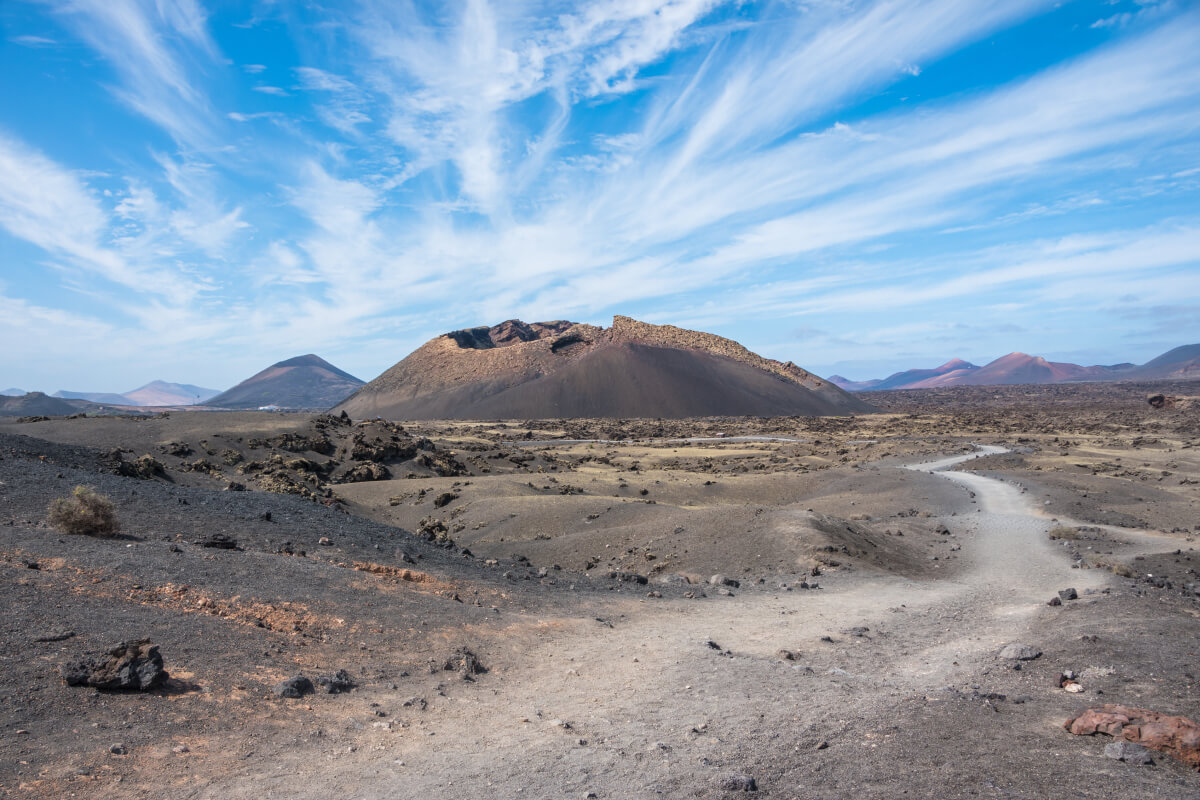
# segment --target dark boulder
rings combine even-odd
[[[122,642],[102,656],[82,659],[62,667],[61,672],[68,686],[90,686],[103,690],[147,691],[162,685],[170,676],[164,668],[163,660],[158,647],[146,640],[130,643]]]

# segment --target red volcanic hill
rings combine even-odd
[[[955,378],[952,383],[944,383],[939,385],[984,385],[1039,384],[1076,380],[1102,379],[1111,375],[1111,368],[1099,366],[1087,367],[1069,363],[1050,362],[1043,358],[1015,352],[1001,357],[970,373]]]
[[[726,415],[830,415],[875,411],[873,407],[797,366],[760,357],[734,341],[706,333],[640,322],[628,317],[616,316],[610,329],[565,321],[531,323],[513,319],[495,326],[466,329],[437,336],[333,409],[360,418],[379,416],[394,419],[495,419],[654,417],[672,418]]]
[[[363,381],[341,370],[315,355],[309,354],[276,363],[205,403],[209,407],[240,409],[254,409],[269,406],[289,409],[324,410],[346,399],[350,394],[363,385]]]

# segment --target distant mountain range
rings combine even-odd
[[[1140,366],[1130,363],[1090,366],[1048,361],[1044,358],[1016,352],[1001,357],[983,366],[978,366],[957,358],[933,369],[913,369],[893,374],[887,378],[855,382],[838,375],[830,376],[829,381],[848,391],[856,392],[901,389],[917,389],[969,385],[974,386],[989,385],[1040,384],[1085,381],[1173,380],[1200,379],[1200,344],[1177,347]]]
[[[62,399],[79,400],[108,405],[157,406],[178,406],[199,404],[219,394],[219,390],[214,390],[188,384],[171,383],[159,380],[155,380],[137,389],[123,393],[78,392],[62,390],[54,393],[53,397]]]
[[[343,401],[365,383],[361,380],[341,370],[314,354],[307,354],[276,363],[206,402],[207,407],[234,409],[256,409],[269,407],[282,409],[325,410]]]

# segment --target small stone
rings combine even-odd
[[[1062,605],[1062,600],[1057,596],[1048,601],[1047,605],[1055,607]]]
[[[1030,645],[1015,643],[1011,643],[1002,648],[998,656],[1003,659],[1024,661],[1033,660],[1041,656],[1042,652],[1036,648]]]
[[[1065,691],[1072,693],[1081,693],[1084,691],[1084,687],[1080,684],[1073,681],[1069,681],[1064,686]]]
[[[321,537],[317,543],[321,546],[331,546],[333,541],[328,537]]]
[[[1058,591],[1058,597],[1063,601],[1075,600],[1078,599],[1078,594],[1075,588],[1068,588]]]
[[[181,744],[172,748],[172,751],[177,754],[185,754],[190,752],[190,748],[185,744]]]
[[[733,773],[724,777],[720,782],[720,787],[727,791],[737,791],[752,792],[757,791],[757,785],[755,779],[750,775],[743,773]]]
[[[823,740],[817,744],[816,747],[817,750],[823,750],[829,748],[829,742]]]
[[[1114,741],[1105,746],[1104,755],[1109,758],[1135,765],[1153,765],[1153,760],[1148,749],[1136,743],[1125,741]]]
[[[110,746],[109,752],[114,755],[126,755],[128,752],[127,748],[122,744],[117,743]]]

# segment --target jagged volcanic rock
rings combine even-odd
[[[609,329],[564,321],[532,323],[511,320],[492,327],[476,327],[436,337],[361,389],[335,409],[360,418],[379,416],[395,419],[561,418],[570,417],[681,417],[727,415],[827,415],[874,411],[870,405],[791,363],[783,363],[758,356],[736,342],[710,334],[645,323],[618,315]]]

